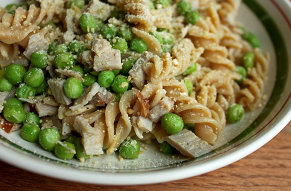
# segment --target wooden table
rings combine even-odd
[[[36,190],[56,190],[60,191],[79,190],[89,191],[108,190],[108,191],[127,190],[133,191],[140,190],[148,190],[152,191],[156,190],[160,191],[189,190],[193,190],[197,191],[202,190],[249,190],[260,190],[264,191],[269,190],[291,190],[291,121],[281,133],[274,138],[274,139],[254,153],[239,161],[221,169],[196,177],[160,184],[141,186],[112,187],[75,183],[46,177],[21,170],[0,161],[0,190],[27,190],[31,191]]]

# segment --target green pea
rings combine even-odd
[[[177,5],[177,9],[180,14],[184,15],[188,12],[191,11],[192,7],[190,3],[186,0],[182,0],[178,2]]]
[[[78,65],[76,65],[72,67],[71,70],[77,72],[78,72],[82,75],[84,75],[84,71],[82,67]]]
[[[123,94],[119,93],[115,93],[114,96],[115,101],[118,101],[116,102],[120,101],[121,98]]]
[[[110,87],[113,82],[115,76],[113,72],[111,71],[102,71],[98,76],[98,84],[103,87],[108,88]]]
[[[171,4],[171,0],[155,0],[155,4],[158,5],[160,5],[165,8],[166,7],[167,7]]]
[[[174,36],[171,34],[165,31],[161,31],[163,32],[158,32],[150,33],[160,42],[163,52],[166,53],[164,52],[169,52],[172,48],[172,46],[174,42]]]
[[[243,58],[243,64],[246,69],[251,68],[254,66],[255,57],[253,53],[251,52],[249,52],[245,54]]]
[[[52,42],[49,46],[47,51],[49,55],[50,53],[50,55],[53,54],[57,45],[57,42],[53,41],[55,42]]]
[[[188,95],[192,95],[190,94],[192,93],[194,88],[193,89],[193,85],[191,81],[187,80],[185,80],[184,83],[185,84],[188,91]]]
[[[90,74],[85,74],[83,77],[84,82],[83,83],[84,86],[88,87],[92,85],[93,83],[97,81],[96,77]]]
[[[85,46],[79,41],[73,40],[75,41],[72,41],[69,45],[69,50],[73,53],[78,55],[84,51],[85,51]]]
[[[44,74],[42,70],[38,68],[33,68],[29,69],[26,73],[24,78],[24,82],[28,85],[35,88],[40,86],[43,83],[44,79]]]
[[[197,69],[197,65],[195,62],[193,65],[189,66],[185,72],[184,71],[183,75],[189,75],[196,71]]]
[[[132,57],[129,57],[123,60],[122,70],[121,68],[121,73],[124,75],[129,75],[129,72],[132,68],[137,59]]]
[[[64,160],[71,160],[74,156],[76,154],[76,150],[74,144],[67,142],[57,142],[57,143],[54,149],[54,152],[57,157]]]
[[[14,106],[19,107],[23,107],[23,105],[21,101],[16,98],[10,98],[7,100],[6,101],[4,104],[4,107],[10,107]]]
[[[101,30],[101,35],[102,33],[103,37],[107,39],[111,39],[116,36],[118,30],[117,27],[113,26],[115,25],[110,24],[107,24],[103,25],[103,26]]]
[[[25,140],[31,142],[35,142],[39,139],[38,138],[40,132],[40,129],[38,125],[34,123],[24,123],[21,130],[21,137]]]
[[[154,3],[150,0],[148,0],[148,4],[150,9],[151,10],[155,9],[155,7]]]
[[[239,121],[243,118],[244,114],[244,109],[242,105],[238,104],[234,104],[228,108],[226,118],[227,116],[227,121],[230,123],[235,123]]]
[[[39,116],[32,112],[28,112],[30,113],[26,113],[24,123],[31,124],[41,125],[40,124],[40,120]]]
[[[6,92],[4,91],[8,92],[11,91],[11,90],[13,86],[6,78],[0,78],[0,91],[2,92]]]
[[[116,93],[123,93],[127,91],[129,87],[129,83],[126,77],[122,75],[119,75],[115,77],[112,84],[112,90]]]
[[[4,118],[8,121],[12,123],[16,123],[18,124],[23,122],[25,118],[25,113],[23,107],[20,107],[16,105],[12,105],[14,106],[8,106],[4,107],[3,114]]]
[[[18,7],[16,8],[21,7],[27,10],[29,8],[29,4],[25,2],[24,3],[20,3],[16,6]]]
[[[196,11],[189,11],[191,12],[187,12],[186,15],[186,22],[189,24],[195,25],[199,20],[200,18],[200,14]]]
[[[240,66],[238,66],[238,68],[237,66],[235,70],[239,75],[240,73],[241,79],[237,81],[240,83],[242,83],[245,79],[247,76],[247,72],[245,68]]]
[[[257,48],[260,47],[260,43],[261,44],[259,39],[254,34],[250,32],[244,31],[243,35],[242,33],[242,38],[248,42],[250,43],[253,48]]]
[[[174,149],[173,148],[169,143],[165,142],[164,142],[159,145],[160,149],[161,152],[167,155],[169,155],[173,154]]]
[[[195,124],[193,123],[188,123],[184,125],[184,129],[185,128],[189,130],[194,131]]]
[[[119,20],[121,20],[125,19],[125,17],[126,13],[123,11],[118,9],[114,9],[111,13],[111,15],[110,17],[114,18],[113,17]]]
[[[138,157],[140,150],[140,145],[139,141],[133,139],[129,139],[129,140],[124,141],[121,145],[119,149],[119,152],[120,156],[121,156],[126,159],[134,159],[138,158]]]
[[[126,52],[128,48],[126,40],[122,38],[116,37],[118,38],[114,38],[112,41],[112,48],[119,50],[122,54]]]
[[[119,74],[120,72],[120,70],[112,70],[112,72],[113,72],[115,76]]]
[[[33,52],[31,55],[31,64],[36,67],[39,68],[43,69],[46,68],[47,65],[49,60],[48,61],[48,56],[46,52],[44,51],[35,51],[37,52]]]
[[[83,32],[86,33],[96,33],[94,32],[98,31],[98,26],[99,28],[101,24],[103,23],[92,15],[88,13],[84,13],[84,15],[83,13],[79,20],[80,26]]]
[[[47,90],[48,86],[47,82],[44,80],[42,84],[38,87],[36,89],[36,95],[42,94]]]
[[[90,156],[86,154],[86,152],[85,151],[80,137],[78,137],[74,140],[74,144],[76,148],[76,158],[80,160],[82,160],[90,158]]]
[[[70,135],[69,137],[65,139],[65,141],[70,143],[75,144],[75,140],[77,139],[77,136],[73,135]]]
[[[64,91],[67,97],[74,99],[76,99],[80,97],[83,93],[84,89],[83,88],[82,82],[78,79],[76,78],[72,78],[72,77],[67,79],[64,85]]]
[[[12,64],[10,65],[6,68],[5,77],[10,83],[14,85],[18,84],[23,81],[23,80],[26,70],[24,66],[16,64]]]
[[[145,41],[140,38],[135,38],[131,41],[130,48],[130,49],[139,53],[143,53],[143,52],[148,50],[148,46]]]
[[[56,55],[61,53],[65,53],[68,52],[68,48],[67,45],[63,44],[60,44],[56,46],[54,50],[54,54]]]
[[[74,65],[75,61],[73,55],[69,53],[59,53],[61,54],[56,55],[54,60],[55,66],[59,69],[63,69],[70,68]]]
[[[97,77],[99,74],[100,73],[96,71],[92,71],[91,73],[90,71],[90,74]]]
[[[15,10],[17,8],[17,4],[13,3],[6,5],[5,8],[7,11]]]
[[[67,4],[67,8],[71,8],[73,5],[81,9],[85,6],[85,0],[70,0]]]
[[[0,78],[4,77],[5,75],[5,69],[3,68],[1,69],[0,67]]]
[[[49,26],[53,29],[56,29],[57,28],[56,24],[52,23],[54,22],[50,22],[46,24],[41,26],[41,28],[43,28]]]
[[[117,34],[118,36],[126,40],[127,41],[131,41],[133,37],[133,34],[130,27],[127,25],[122,25],[119,29],[119,30]]]
[[[53,151],[55,147],[57,142],[61,140],[61,136],[59,132],[55,129],[51,128],[48,128],[41,130],[39,134],[39,138],[38,139],[41,146],[44,150],[49,151]]]
[[[183,129],[184,125],[183,119],[179,116],[173,113],[169,113],[165,115],[162,118],[161,122],[162,126],[168,134],[176,134],[178,133]]]
[[[36,89],[25,84],[21,84],[16,90],[16,96],[19,98],[25,98],[25,99],[29,98],[34,97],[36,93]]]

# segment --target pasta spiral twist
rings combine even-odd
[[[237,98],[237,102],[241,104],[245,107],[250,110],[255,108],[257,106],[263,95],[264,87],[265,76],[266,76],[268,65],[267,66],[268,60],[268,56],[264,56],[259,49],[255,49],[254,51],[256,63],[255,62],[255,67],[250,69],[248,72],[248,78],[244,80],[243,84],[244,88],[240,90],[238,95]]]
[[[163,80],[172,78],[181,74],[190,66],[195,62],[196,62],[199,57],[203,52],[203,48],[201,48],[195,49],[195,48],[192,43],[189,39],[184,39],[180,41],[175,45],[174,46],[172,50],[172,58],[169,53],[165,54],[161,57],[154,55],[152,57],[149,62],[143,65],[143,69],[147,76],[149,82],[155,82]]]
[[[241,2],[240,0],[224,0],[219,2],[219,3],[221,6],[221,7],[218,12],[222,22],[225,24],[228,24],[233,25],[235,21],[236,16],[238,9],[239,6]]]
[[[56,0],[58,1],[47,0],[43,0],[40,4],[40,9],[33,4],[29,7],[28,11],[21,7],[17,8],[14,15],[6,13],[2,16],[2,20],[0,24],[0,41],[1,41],[7,44],[11,44],[16,43],[21,41],[38,28],[39,23],[46,23],[50,21],[53,17],[59,10],[59,5],[64,1]]]
[[[150,10],[149,5],[147,0],[119,0],[118,2],[117,0],[117,5],[121,7],[127,14],[126,16],[126,20],[130,23],[132,23],[136,25],[136,27],[142,30],[149,32],[153,27],[153,19]]]
[[[201,138],[211,144],[214,144],[217,140],[220,133],[224,126],[219,120],[224,117],[219,114],[224,113],[224,111],[216,104],[215,106],[218,108],[214,108],[218,111],[211,111],[211,109],[206,106],[199,103],[192,97],[188,96],[187,88],[185,87],[184,83],[178,81],[173,79],[173,80],[163,82],[163,87],[167,92],[167,96],[175,101],[175,105],[174,112],[183,118],[184,123],[195,123],[195,133]]]

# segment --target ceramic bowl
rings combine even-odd
[[[67,161],[59,160],[52,154],[44,151],[36,144],[29,143],[21,139],[19,135],[19,131],[8,134],[0,129],[0,159],[8,163],[32,172],[56,178],[87,183],[114,185],[121,185],[144,184],[156,183],[180,179],[199,175],[220,168],[236,161],[255,151],[270,140],[284,128],[291,118],[291,58],[288,57],[291,55],[291,4],[289,0],[244,0],[241,6],[238,16],[238,20],[249,30],[257,35],[261,41],[263,51],[269,52],[271,57],[271,61],[266,90],[266,94],[268,98],[266,105],[246,115],[242,121],[234,125],[228,125],[224,130],[220,140],[214,150],[195,159],[189,159],[181,157],[169,157],[158,152],[155,146],[147,145],[148,149],[136,160],[123,160],[121,163],[116,155],[97,157],[90,159],[83,163],[75,160]],[[9,1],[0,1],[0,6],[4,6]]]

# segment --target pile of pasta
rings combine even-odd
[[[55,115],[46,117],[56,117],[60,125],[56,126],[64,137],[74,131],[79,133],[82,137],[82,142],[87,154],[96,155],[114,153],[119,147],[121,143],[130,137],[143,141],[150,140],[156,140],[160,143],[165,142],[170,135],[161,127],[161,117],[167,113],[174,113],[182,117],[184,124],[195,124],[193,133],[208,144],[213,145],[217,142],[226,124],[226,113],[229,107],[236,103],[241,104],[246,111],[252,111],[260,105],[263,96],[269,60],[268,55],[263,53],[259,48],[253,46],[241,36],[245,32],[235,19],[241,2],[237,0],[190,0],[193,9],[201,14],[197,24],[187,24],[184,16],[177,13],[177,1],[173,0],[169,7],[158,6],[151,10],[149,0],[111,0],[105,1],[93,0],[81,10],[76,6],[66,9],[66,0],[43,0],[41,1],[30,1],[28,9],[17,8],[13,15],[1,9],[0,14],[0,63],[2,68],[14,63],[25,65],[29,63],[31,52],[38,50],[47,50],[50,43],[56,41],[67,44],[76,39],[82,41],[90,47],[95,39],[105,39],[97,33],[82,33],[78,21],[79,17],[86,12],[94,12],[90,7],[96,4],[98,10],[103,10],[96,13],[96,17],[119,26],[125,23],[129,24],[134,35],[144,40],[148,46],[148,51],[141,53],[129,51],[121,57],[135,56],[137,61],[129,73],[128,80],[132,83],[132,88],[122,94],[120,100],[113,101],[101,107],[88,102],[84,104],[81,109],[73,110],[74,103],[67,105],[58,104],[58,110]],[[248,69],[246,79],[239,83],[240,77],[235,68],[242,65],[244,55],[250,52],[255,55],[254,67]],[[159,40],[151,34],[159,29],[166,30],[174,36],[174,43],[170,50],[165,52]],[[116,7],[125,13],[124,20],[109,17],[110,13]],[[197,70],[188,75],[184,73],[195,62],[197,66]],[[189,94],[185,81],[190,81],[194,88]],[[77,122],[89,128],[85,129],[75,128]],[[47,69],[51,75],[56,72],[52,70],[53,60],[51,64]],[[85,62],[93,67],[94,59],[90,58]],[[33,38],[38,35],[43,42],[34,42]],[[56,29],[45,24],[54,22]],[[35,47],[31,51],[32,43]],[[27,102],[32,105],[36,102]],[[91,55],[96,53],[90,51]],[[53,74],[49,78],[54,78]]]

